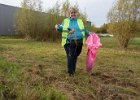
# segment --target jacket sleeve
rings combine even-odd
[[[57,30],[58,32],[62,32],[63,30],[64,20],[61,25],[58,26]]]
[[[90,34],[90,33],[85,27],[85,34],[89,36]]]

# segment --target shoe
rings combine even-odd
[[[71,77],[74,77],[74,73],[69,73],[70,78]]]

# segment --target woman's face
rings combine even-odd
[[[77,16],[77,12],[75,10],[71,10],[70,13],[70,17],[71,19],[75,19]]]

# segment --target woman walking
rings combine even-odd
[[[89,35],[89,31],[85,28],[82,20],[78,18],[77,17],[77,13],[78,13],[76,9],[74,7],[70,9],[70,17],[69,17],[65,19],[64,20],[61,25],[56,25],[55,27],[58,32],[62,32],[62,45],[65,49],[67,57],[67,64],[69,76],[73,76],[75,74],[76,66],[77,59],[80,54],[82,50],[83,43],[85,42],[85,35]]]

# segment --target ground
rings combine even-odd
[[[1,37],[0,40],[0,93],[0,98],[5,100],[10,99],[19,100],[23,99],[24,100],[139,100],[140,98],[140,42],[140,38],[136,38],[131,40],[127,51],[120,50],[117,46],[117,42],[112,38],[106,37],[100,38],[103,45],[101,49],[98,51],[97,56],[96,63],[91,73],[86,73],[85,66],[86,53],[87,51],[86,46],[83,47],[83,51],[78,59],[76,73],[74,77],[68,77],[67,71],[66,61],[66,57],[65,52],[60,43],[44,42],[39,42],[31,40],[20,39],[14,38]]]

